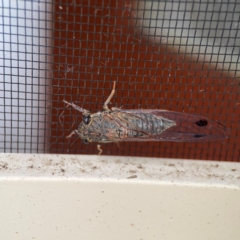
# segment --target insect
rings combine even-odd
[[[82,139],[84,143],[95,142],[105,143],[114,142],[139,141],[161,141],[184,142],[194,142],[216,140],[224,139],[228,137],[228,130],[225,126],[218,122],[201,116],[165,110],[149,109],[144,109],[128,110],[116,108],[109,108],[108,105],[114,94],[116,82],[114,82],[112,92],[103,105],[103,110],[96,113],[90,113],[89,111],[78,106],[73,103],[70,103],[64,100],[64,102],[83,114],[83,120],[78,127],[79,128],[75,130],[66,138],[70,138],[72,135],[76,134]]]

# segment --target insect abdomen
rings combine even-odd
[[[120,113],[122,114],[118,116],[122,119],[125,126],[128,130],[128,137],[141,137],[146,135],[156,135],[160,134],[164,131],[171,127],[176,125],[177,124],[173,121],[165,118],[154,116],[153,114],[147,113],[136,113],[132,114],[126,113]]]

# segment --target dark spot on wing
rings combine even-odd
[[[204,119],[200,119],[202,120],[197,121],[195,124],[200,127],[207,126],[208,125],[208,121]]]
[[[197,134],[193,136],[196,138],[201,138],[205,135],[201,135]]]

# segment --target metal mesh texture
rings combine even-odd
[[[193,143],[157,142],[133,142],[100,144],[104,155],[140,156],[233,161],[239,161],[240,151],[239,119],[240,109],[240,85],[239,58],[240,36],[239,25],[240,4],[236,1],[181,1],[173,2],[143,1],[78,0],[40,1],[0,1],[0,75],[1,147],[2,152],[64,153],[79,154],[98,154],[97,143],[85,145],[76,135],[69,139],[65,137],[79,126],[82,119],[81,113],[66,105],[63,101],[73,102],[85,109],[95,112],[100,111],[111,91],[114,81],[116,81],[116,92],[109,106],[125,109],[164,109],[187,113],[195,113],[220,122],[230,128],[230,137],[226,140]]]

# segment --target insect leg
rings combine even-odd
[[[112,107],[112,111],[121,111],[123,109],[120,108]]]
[[[82,112],[84,114],[88,113],[89,111],[82,108],[78,106],[73,103],[70,103],[64,100],[63,100],[65,103],[71,106],[78,111]]]
[[[75,130],[71,132],[66,138],[71,138],[73,135],[78,134],[78,130]]]
[[[98,155],[101,155],[103,151],[101,148],[101,144],[100,146],[98,143],[97,148],[99,152]]]
[[[109,110],[108,105],[112,98],[115,92],[116,81],[114,81],[113,88],[111,93],[107,100],[105,102],[103,106],[103,109],[107,111],[110,111],[110,108]]]

